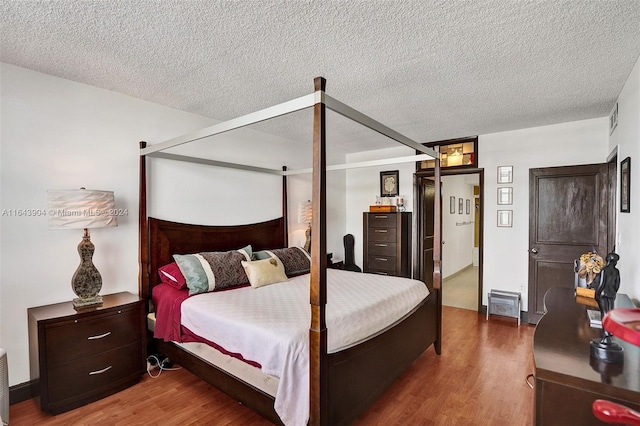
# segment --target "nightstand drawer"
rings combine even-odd
[[[396,257],[380,256],[368,256],[369,268],[372,272],[379,271],[383,271],[391,273],[395,273],[396,269]]]
[[[133,377],[140,378],[140,361],[141,343],[137,341],[125,346],[93,356],[79,359],[72,363],[51,367],[49,371],[49,398],[50,409],[55,410],[56,404],[68,403],[70,399],[83,398],[100,393],[122,381],[129,380]]]
[[[388,256],[395,256],[397,252],[397,243],[383,242],[377,241],[379,242],[369,242],[368,247],[369,255]]]
[[[65,364],[84,357],[111,350],[129,343],[141,340],[141,331],[139,325],[140,319],[138,307],[134,305],[134,308],[115,311],[106,315],[87,318],[67,322],[62,325],[50,325],[46,327],[46,347],[49,365]]]
[[[397,238],[396,228],[379,228],[369,228],[369,241],[388,242],[396,242]]]
[[[396,228],[397,226],[397,219],[396,214],[389,214],[371,213],[368,218],[369,222],[369,226],[373,227],[377,227]]]

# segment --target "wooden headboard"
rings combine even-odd
[[[146,155],[140,155],[139,208],[139,263],[140,267],[139,284],[139,294],[145,301],[150,302],[152,288],[159,284],[158,268],[173,262],[173,254],[189,254],[210,251],[225,251],[237,249],[250,245],[255,250],[269,249],[287,247],[288,243],[287,194],[287,179],[285,174],[282,178],[282,217],[259,223],[229,226],[210,226],[179,223],[147,217],[147,192]],[[139,144],[141,149],[146,148],[146,141]],[[283,172],[288,169],[283,167]]]
[[[143,279],[142,296],[148,299],[154,286],[160,283],[157,269],[174,261],[173,254],[187,254],[211,251],[224,251],[237,249],[250,245],[254,250],[258,250],[287,247],[284,219],[282,217],[268,221],[254,224],[231,226],[208,226],[187,224],[162,220],[154,218],[148,218],[149,244],[149,255],[148,278],[146,286]]]

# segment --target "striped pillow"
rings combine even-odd
[[[249,281],[241,262],[250,259],[245,250],[239,250],[224,252],[205,252],[196,254],[180,255],[177,254],[173,256],[186,280],[189,295],[248,285]]]

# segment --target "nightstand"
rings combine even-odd
[[[28,309],[30,371],[35,393],[39,393],[41,410],[57,414],[81,406],[117,392],[137,383],[145,371],[144,348],[144,303],[138,296],[127,292],[103,296],[103,305],[76,311],[71,301]]]

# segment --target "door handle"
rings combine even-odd
[[[537,248],[533,248],[529,251],[533,254],[538,254],[538,250]]]

